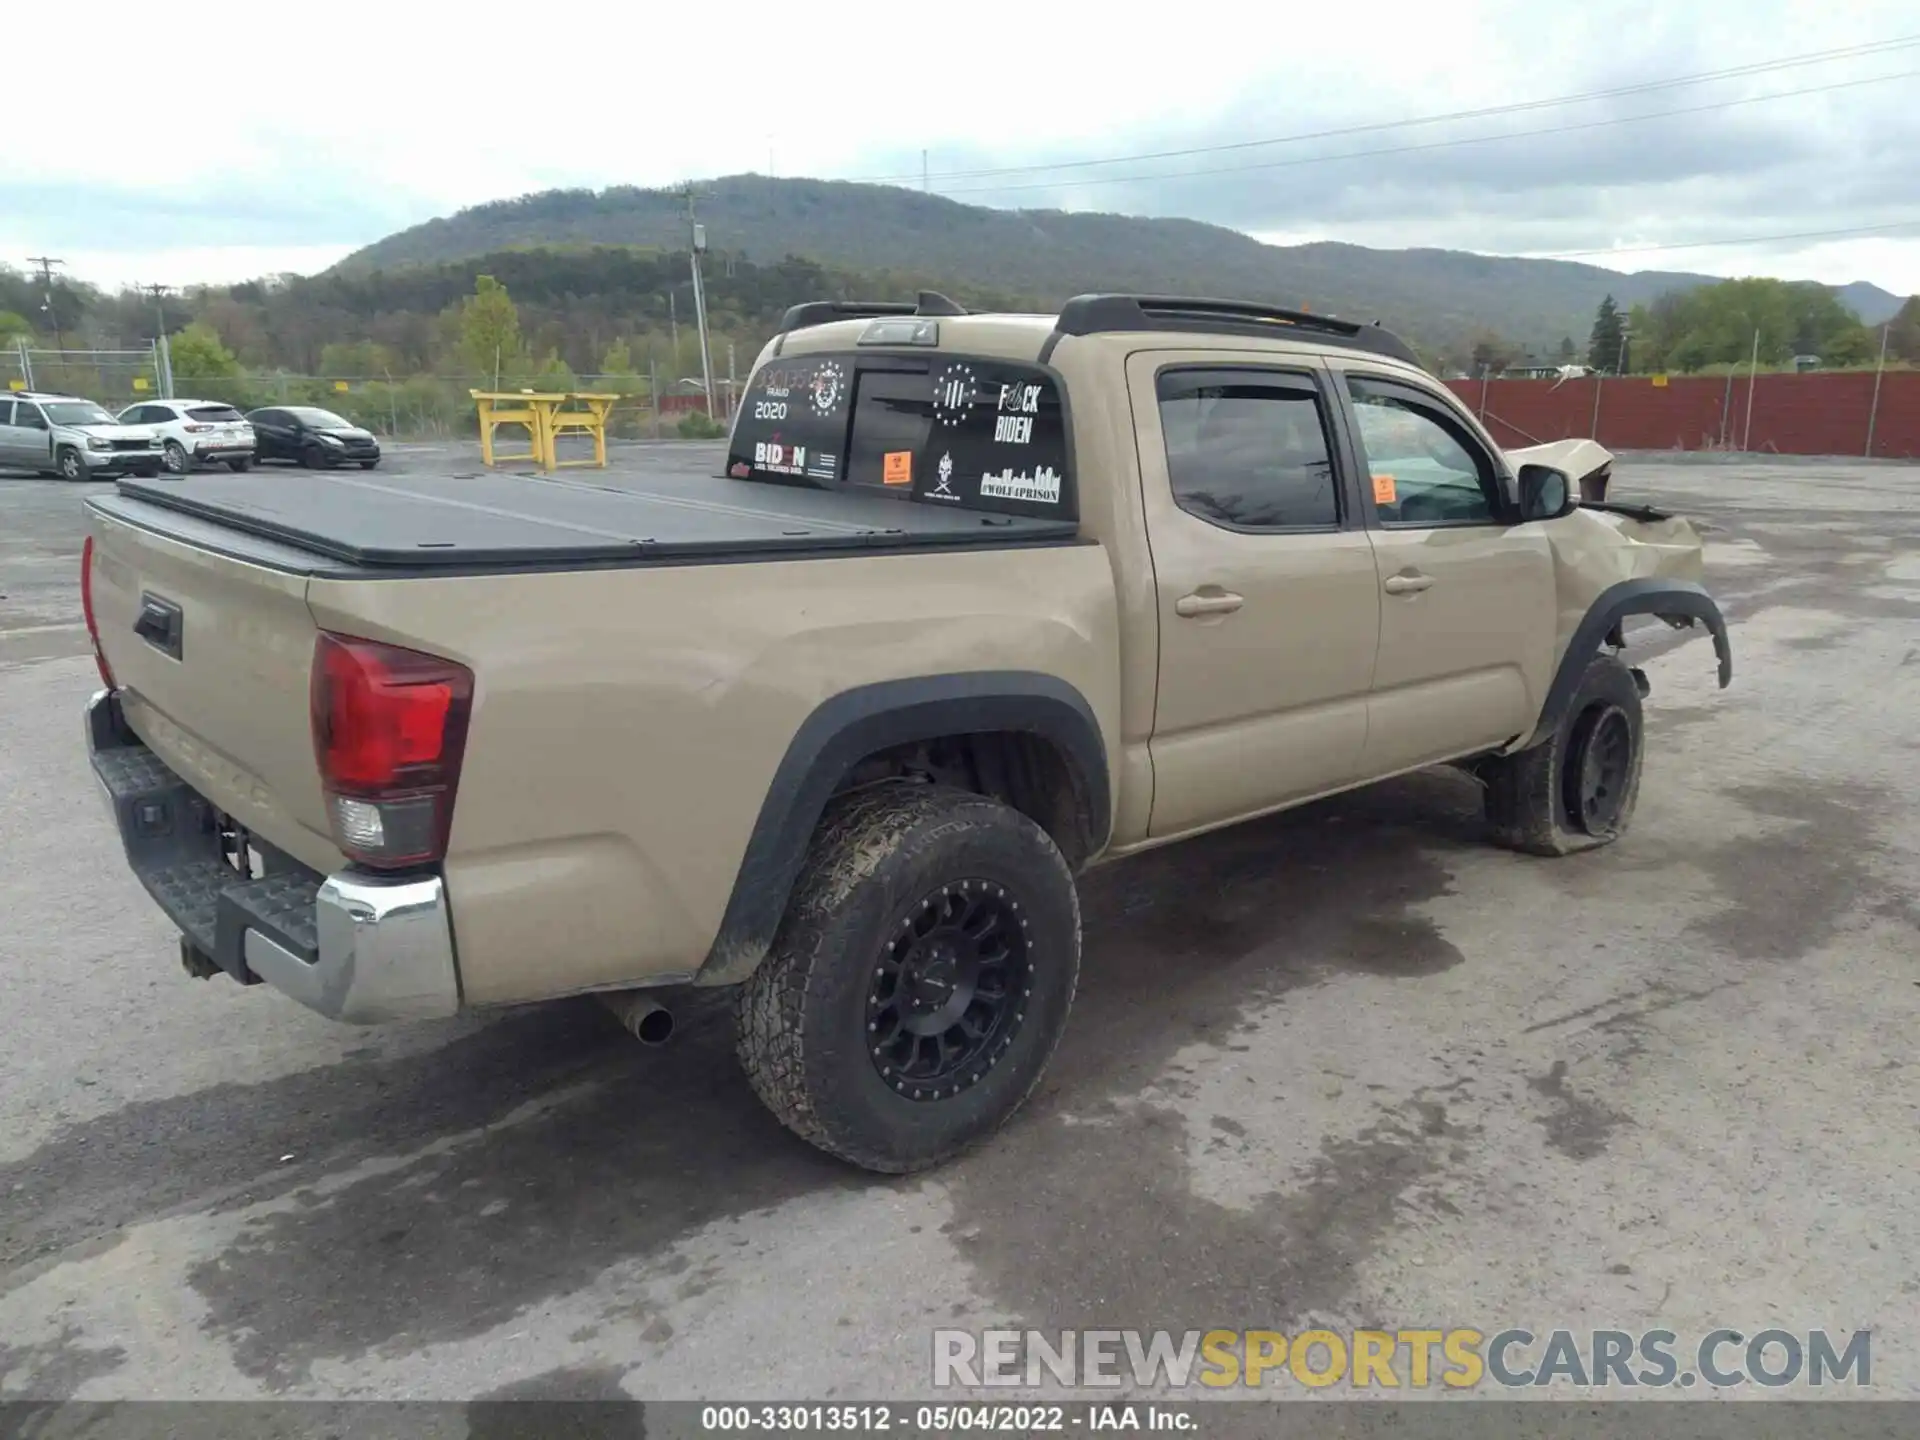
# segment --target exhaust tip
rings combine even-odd
[[[672,1036],[675,1023],[671,1011],[643,992],[622,991],[603,994],[600,999],[625,1028],[643,1043],[651,1046],[663,1044]]]
[[[640,1017],[632,1027],[634,1033],[643,1044],[654,1045],[664,1044],[670,1038],[674,1028],[674,1020],[671,1012],[663,1007],[655,1007]]]

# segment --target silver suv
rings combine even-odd
[[[163,463],[162,440],[153,426],[122,424],[98,404],[78,397],[19,391],[0,393],[0,468],[22,469],[72,480],[114,477],[129,474],[147,477],[158,475]]]

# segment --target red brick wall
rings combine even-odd
[[[1710,377],[1671,376],[1665,386],[1655,386],[1650,377],[1565,380],[1504,379],[1448,382],[1465,403],[1482,417],[1495,438],[1510,448],[1568,438],[1592,438],[1613,449],[1694,450],[1724,448],[1788,454],[1864,456],[1875,378],[1872,373],[1759,374],[1753,381],[1751,430],[1747,418],[1749,377]],[[1878,458],[1920,458],[1920,371],[1888,371],[1882,378],[1872,454]],[[1596,387],[1600,392],[1596,425]]]

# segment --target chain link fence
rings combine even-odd
[[[243,412],[271,404],[321,407],[378,434],[401,440],[443,440],[478,436],[476,408],[470,391],[493,388],[493,377],[457,375],[321,375],[252,371],[226,376],[172,375],[172,396],[230,404]],[[617,438],[707,438],[725,429],[737,400],[737,385],[717,380],[710,414],[703,385],[693,379],[642,375],[589,374],[542,379],[514,388],[610,393],[621,397],[609,416],[608,435]],[[32,389],[84,396],[116,412],[139,401],[166,397],[166,356],[155,347],[140,351],[50,351],[14,347],[0,351],[0,389]]]
[[[145,399],[158,398],[165,390],[166,360],[158,345],[122,350],[61,350],[32,348],[22,343],[0,348],[0,390],[34,390],[82,396],[114,409]]]

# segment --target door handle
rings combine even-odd
[[[1193,593],[1179,598],[1175,604],[1176,614],[1182,617],[1194,617],[1225,614],[1237,611],[1244,603],[1243,597],[1235,593],[1214,590]]]
[[[1425,590],[1433,584],[1432,577],[1420,574],[1407,575],[1402,574],[1389,577],[1384,581],[1383,587],[1387,593],[1395,595],[1417,593]]]

